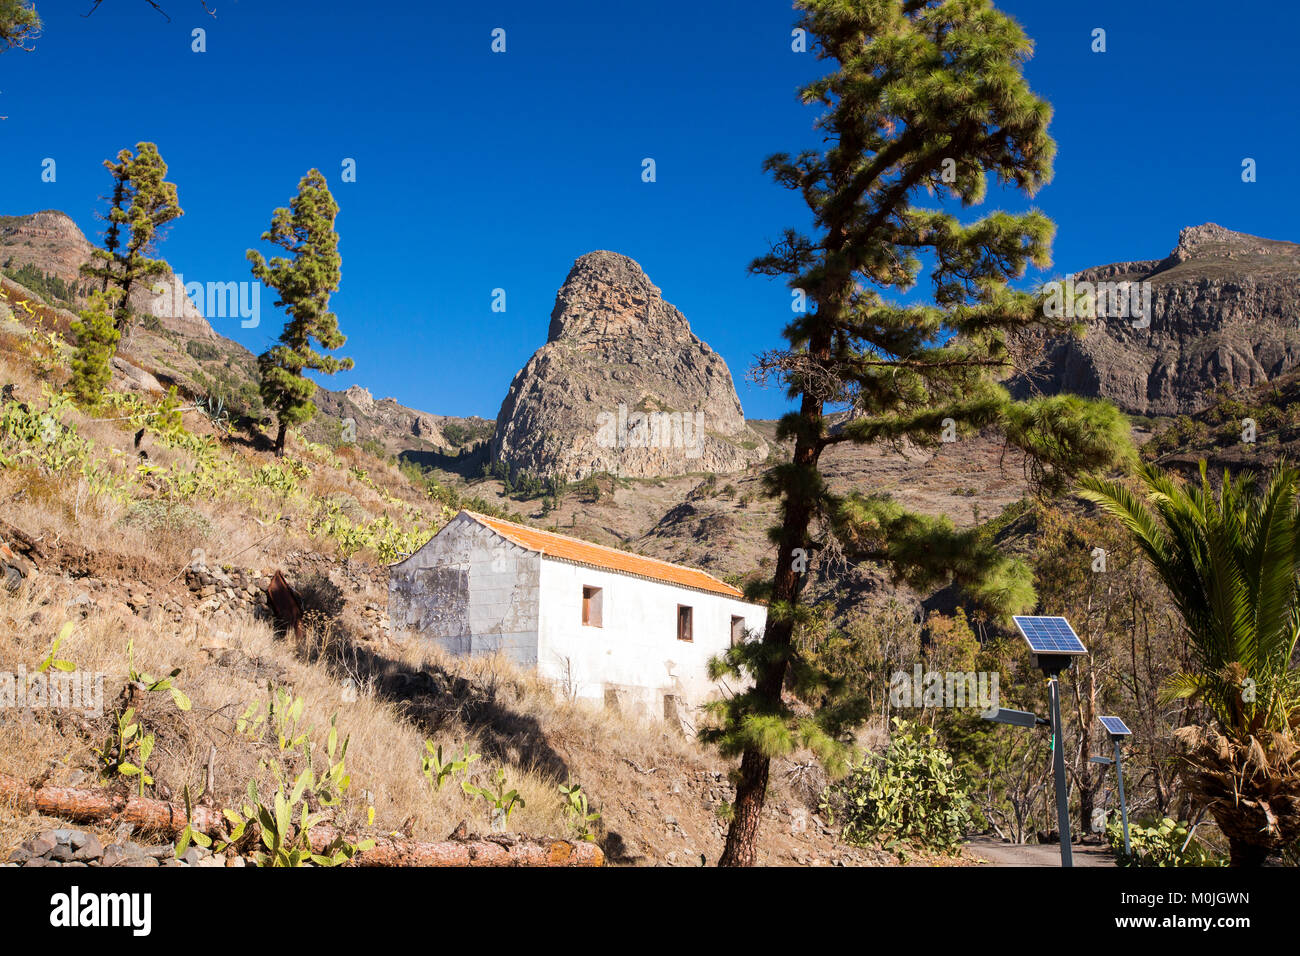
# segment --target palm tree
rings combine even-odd
[[[1162,700],[1190,699],[1202,704],[1208,720],[1176,731],[1185,746],[1189,787],[1202,800],[1228,840],[1232,865],[1259,865],[1300,838],[1300,759],[1294,731],[1300,710],[1300,681],[1292,660],[1300,630],[1300,471],[1279,462],[1262,485],[1249,473],[1236,480],[1226,473],[1217,495],[1208,480],[1206,463],[1201,461],[1199,486],[1174,480],[1148,464],[1138,468],[1147,502],[1121,483],[1094,478],[1083,479],[1081,495],[1121,519],[1166,586],[1180,615],[1193,651],[1194,670],[1172,677],[1161,690]]]

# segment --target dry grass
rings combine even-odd
[[[159,742],[150,766],[159,795],[176,800],[187,785],[196,791],[203,786],[210,749],[216,747],[213,799],[217,805],[237,805],[250,777],[267,786],[272,778],[259,764],[275,751],[237,734],[234,723],[249,703],[267,698],[267,683],[285,687],[305,702],[303,725],[312,727],[311,737],[320,753],[333,717],[341,735],[351,739],[346,762],[354,783],[342,810],[345,820],[361,825],[373,805],[377,830],[406,832],[419,839],[442,839],[463,819],[473,830],[488,830],[487,806],[454,782],[433,793],[419,770],[426,735],[403,715],[402,706],[361,685],[354,695],[344,693],[340,682],[323,663],[307,663],[265,624],[246,617],[221,632],[201,624],[155,626],[119,611],[95,611],[83,619],[64,605],[68,588],[46,578],[0,604],[0,663],[12,672],[20,662],[32,673],[48,652],[53,637],[66,618],[76,621],[76,628],[58,652],[81,672],[104,673],[105,713],[95,719],[41,709],[0,711],[0,772],[30,779],[52,768],[52,782],[97,781],[101,772],[94,749],[110,736],[115,703],[128,678],[128,642],[134,642],[134,668],[156,678],[179,668],[178,684],[194,702],[191,711],[181,712],[166,693],[151,694],[139,710],[147,728]],[[564,780],[524,759],[506,766],[509,787],[518,789],[526,804],[511,817],[512,830],[541,834],[562,834],[569,830],[556,786]],[[498,662],[476,662],[470,678],[491,680],[493,688],[525,687],[522,699],[532,717],[546,718],[550,690]],[[467,745],[472,753],[499,748],[452,714],[434,740],[449,753]],[[0,807],[0,851],[30,831],[32,825]],[[574,734],[591,732],[595,717],[579,717],[571,705],[562,705]],[[502,761],[486,757],[472,766],[473,778],[485,785]]]
[[[488,829],[487,806],[452,782],[433,794],[419,769],[427,734],[399,698],[377,695],[373,686],[345,695],[339,672],[274,635],[268,624],[241,612],[217,626],[190,607],[180,625],[159,613],[151,624],[118,603],[136,580],[184,604],[192,603],[177,578],[198,548],[211,566],[233,561],[244,567],[277,567],[290,553],[333,550],[305,535],[303,509],[326,493],[344,492],[356,501],[364,519],[391,511],[379,490],[410,503],[426,503],[398,470],[357,451],[347,457],[369,471],[374,488],[344,470],[317,465],[303,487],[307,498],[281,522],[260,525],[246,509],[218,499],[185,502],[202,521],[173,534],[132,518],[137,509],[92,492],[80,476],[57,478],[28,467],[0,470],[2,515],[37,537],[65,572],[104,579],[106,589],[92,593],[101,604],[85,616],[68,602],[86,585],[45,571],[14,596],[0,596],[0,670],[35,669],[66,619],[77,626],[59,653],[83,671],[105,674],[105,713],[93,719],[46,710],[0,710],[0,771],[29,779],[51,770],[54,782],[98,783],[102,775],[95,749],[110,735],[116,700],[128,678],[128,645],[134,643],[136,669],[157,677],[179,668],[178,683],[193,701],[192,711],[180,712],[167,694],[152,694],[139,711],[158,742],[150,767],[159,797],[178,799],[187,785],[196,791],[205,781],[210,750],[217,748],[212,802],[235,806],[251,778],[269,784],[270,774],[260,765],[275,753],[235,732],[235,721],[250,703],[268,698],[267,683],[288,688],[306,704],[304,720],[319,751],[335,714],[341,736],[349,737],[348,768],[354,784],[341,812],[346,821],[364,824],[373,805],[376,829],[438,840],[466,819],[472,831]],[[484,784],[501,764],[525,803],[511,818],[512,828],[546,835],[568,831],[555,775],[523,758],[516,764],[486,755],[472,767],[475,780]],[[64,420],[119,472],[136,467],[133,429],[109,412],[68,412]],[[15,383],[19,400],[39,400],[41,380],[25,356],[0,351],[0,381]],[[439,722],[435,743],[449,750],[487,751],[481,732],[460,721],[454,711]],[[0,807],[0,851],[31,831],[33,824]],[[146,439],[150,463],[168,467],[192,465],[190,454]],[[270,460],[235,445],[223,452],[250,470]],[[211,432],[201,414],[186,413],[185,426],[196,433]],[[492,751],[509,754],[513,749],[493,734]]]

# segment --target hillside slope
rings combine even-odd
[[[0,596],[0,662],[32,673],[54,651],[79,672],[103,675],[102,707],[82,711],[0,708],[0,773],[44,786],[107,787],[122,794],[140,785],[114,770],[116,719],[127,705],[156,744],[147,758],[146,794],[177,802],[188,791],[207,807],[239,806],[250,780],[265,794],[273,790],[277,765],[292,776],[303,768],[270,738],[241,729],[240,714],[274,703],[279,691],[303,702],[297,730],[322,754],[333,722],[350,743],[345,762],[353,783],[331,816],[350,833],[430,841],[458,833],[489,832],[487,805],[455,785],[432,789],[420,772],[426,740],[446,753],[481,755],[461,776],[488,787],[499,769],[523,798],[509,829],[550,837],[579,835],[558,787],[578,781],[601,816],[592,831],[613,863],[695,865],[718,858],[730,789],[725,762],[662,725],[576,703],[497,660],[448,660],[417,644],[397,645],[387,636],[385,564],[419,546],[452,512],[390,463],[350,445],[331,448],[291,432],[287,457],[276,460],[222,420],[186,409],[178,426],[150,394],[115,389],[93,415],[76,410],[56,395],[68,374],[67,342],[25,314],[6,307],[0,318],[0,381],[9,386],[0,400],[0,553],[6,568]],[[764,830],[763,860],[774,863],[888,864],[889,853],[839,846],[815,811],[820,778],[806,753],[778,762]],[[308,616],[302,635],[276,632],[265,591],[277,570],[299,591]],[[24,840],[61,823],[0,805],[0,862]],[[193,704],[186,710],[169,693],[131,690],[132,672],[174,673],[174,684]],[[94,835],[133,853],[151,834],[104,827]],[[131,861],[154,866],[158,857],[143,853]]]
[[[143,287],[133,291],[131,303],[141,320],[119,347],[119,381],[147,390],[176,385],[184,396],[220,399],[232,417],[263,418],[255,356],[240,344],[220,334],[181,289],[181,280],[170,269],[156,285],[163,291],[155,295]],[[0,267],[13,293],[8,299],[14,303],[36,296],[53,308],[51,328],[67,336],[74,309],[84,304],[90,285],[78,272],[90,259],[92,246],[69,216],[53,209],[23,216],[0,216]],[[389,397],[376,401],[365,388],[354,387],[340,392],[319,387],[314,400],[321,412],[305,432],[313,441],[337,440],[347,419],[353,419],[357,443],[371,442],[389,455],[457,449],[490,436],[487,420],[437,416],[403,406]],[[202,302],[226,323],[241,321],[227,299]],[[269,302],[262,302],[263,321],[271,321]]]

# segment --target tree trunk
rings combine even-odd
[[[736,793],[735,811],[719,866],[751,866],[755,864],[757,835],[769,779],[770,757],[753,747],[747,747],[742,754],[741,771]],[[807,501],[787,501],[781,544],[779,549],[772,603],[781,602],[796,606],[802,585],[802,571],[795,571],[795,550],[806,544],[811,516]],[[774,712],[779,708],[788,665],[787,656],[774,653],[762,672],[756,675],[756,691],[763,711]],[[768,617],[763,640],[764,644],[776,648],[788,649],[793,639],[793,623],[788,619],[775,619]],[[815,443],[805,448],[802,437],[796,445],[796,459],[815,467],[817,452]],[[820,416],[820,402],[816,414]],[[805,408],[810,400],[805,398]]]
[[[738,785],[733,818],[729,828],[723,854],[719,861],[719,867],[746,867],[755,865],[757,839],[769,776],[770,760],[755,751],[746,750],[742,759],[740,781]]]
[[[275,453],[277,457],[282,457],[284,453],[287,429],[287,424],[282,420],[279,422],[277,436],[275,442]]]
[[[733,817],[719,866],[751,866],[755,865],[757,836],[769,778],[770,757],[752,746],[743,751]],[[805,563],[796,570],[795,550],[806,549],[812,515],[811,504],[806,495],[797,498],[787,491],[771,604],[783,603],[791,607],[797,606],[804,579]],[[823,404],[815,395],[804,392],[800,413],[809,428],[798,436],[793,459],[796,464],[816,470],[820,451],[817,423],[822,417]],[[772,654],[764,670],[756,676],[756,693],[765,712],[774,712],[779,709],[789,660],[785,654]],[[792,643],[794,627],[790,619],[775,619],[769,614],[762,643],[773,648],[788,649]],[[828,346],[823,336],[814,345],[814,354],[826,355]]]
[[[1229,865],[1233,867],[1260,867],[1278,853],[1281,841],[1277,839],[1275,832],[1269,832],[1268,816],[1242,794],[1242,802],[1236,806],[1224,805],[1225,801],[1210,807],[1209,811],[1229,845]]]
[[[1092,820],[1096,785],[1091,783],[1089,779],[1090,775],[1085,772],[1079,778],[1076,785],[1079,801],[1080,826],[1079,831],[1081,839],[1085,838],[1092,833]]]
[[[1261,867],[1270,856],[1269,848],[1238,838],[1229,837],[1229,866],[1234,867]]]

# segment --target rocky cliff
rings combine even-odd
[[[1109,399],[1130,413],[1164,415],[1194,412],[1208,406],[1219,383],[1246,388],[1274,378],[1295,366],[1300,355],[1300,244],[1252,237],[1211,223],[1182,230],[1177,246],[1165,259],[1114,264],[1088,269],[1073,276],[1075,283],[1150,283],[1150,316],[1117,315],[1089,320],[1083,337],[1047,340],[1038,364],[1011,383],[1014,392],[1023,396],[1036,388],[1049,394],[1062,391]]]
[[[72,219],[60,210],[47,210],[28,215],[0,217],[0,266],[9,271],[31,265],[70,284],[91,288],[92,281],[81,276],[79,267],[91,261],[92,246]],[[218,338],[210,324],[184,293],[180,280],[168,269],[163,276],[133,289],[130,302],[137,314],[157,316],[162,329],[193,339],[210,342]]]
[[[609,251],[596,251],[578,258],[557,295],[546,342],[515,377],[500,410],[492,450],[497,459],[538,476],[562,476],[573,480],[604,471],[628,477],[668,476],[697,472],[737,472],[766,457],[767,445],[746,423],[725,361],[692,333],[686,317],[665,300],[635,260]]]

